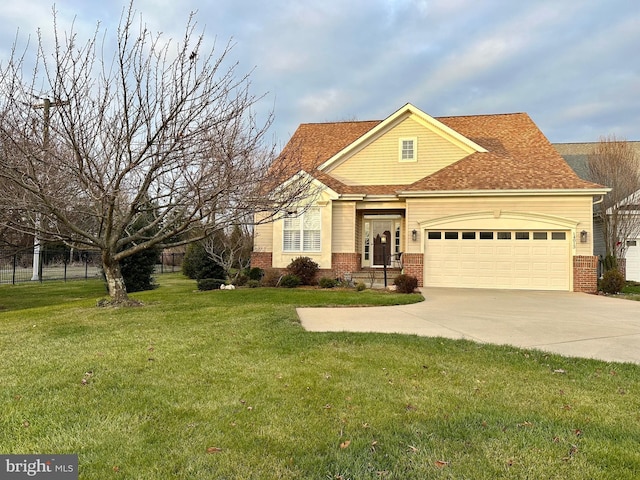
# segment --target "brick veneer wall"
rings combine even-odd
[[[573,256],[573,290],[576,292],[593,293],[597,293],[597,284],[598,256]]]
[[[417,254],[404,253],[402,256],[403,270],[405,274],[413,276],[417,278],[419,286],[423,286],[424,265],[423,264],[424,259],[424,255],[419,253]]]
[[[257,267],[263,269],[267,269],[272,267],[272,252],[252,252],[251,259],[251,267]]]
[[[333,276],[337,278],[343,278],[345,273],[352,273],[360,270],[361,260],[361,255],[358,253],[332,253],[332,266]]]

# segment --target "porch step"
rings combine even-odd
[[[377,269],[365,269],[351,273],[351,278],[354,284],[361,282],[365,284],[368,288],[384,288],[384,270],[376,268]],[[401,273],[401,269],[395,268],[387,268],[387,286],[393,285],[394,278]]]

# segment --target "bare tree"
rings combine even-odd
[[[640,212],[638,206],[638,192],[640,188],[640,161],[631,145],[625,139],[619,139],[614,136],[602,137],[589,156],[588,161],[589,174],[592,181],[612,188],[611,192],[605,196],[602,202],[596,206],[595,214],[602,224],[606,250],[606,254],[619,258],[624,258],[626,251],[626,239],[640,237]]]
[[[97,27],[95,35],[83,44],[74,31],[61,33],[54,16],[55,41],[50,52],[41,34],[32,60],[29,46],[21,55],[15,46],[10,58],[0,69],[0,179],[10,187],[0,191],[0,204],[12,206],[14,214],[8,224],[18,231],[39,235],[44,240],[61,240],[73,247],[99,249],[112,303],[128,303],[128,298],[118,262],[126,257],[152,247],[169,248],[205,238],[215,231],[261,212],[261,221],[268,221],[308,194],[308,187],[300,180],[274,192],[272,187],[283,180],[280,171],[272,165],[274,148],[264,140],[271,118],[259,125],[253,110],[259,98],[250,93],[249,74],[239,76],[237,63],[226,67],[232,45],[206,50],[204,35],[197,34],[194,14],[188,18],[183,39],[177,43],[151,33],[130,4],[123,12],[113,48]],[[32,97],[38,90],[47,92],[45,100]],[[140,215],[153,218],[152,222],[136,222]],[[291,169],[294,158],[285,168]]]
[[[248,224],[235,225],[228,231],[221,231],[209,237],[203,241],[203,246],[208,256],[223,268],[227,277],[233,281],[237,279],[242,270],[250,266],[253,241],[253,237],[250,231]],[[232,275],[235,268],[236,274]]]

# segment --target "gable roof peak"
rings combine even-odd
[[[411,104],[412,103],[408,103],[380,122],[356,140],[342,149],[322,164],[318,166],[318,170],[322,171],[327,169],[347,156],[352,152],[373,139],[394,127],[398,122],[402,120],[408,115],[414,115],[431,128],[441,131],[443,136],[447,136],[459,142],[467,149],[469,154],[476,152],[487,152],[487,150],[473,141]]]

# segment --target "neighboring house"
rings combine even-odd
[[[282,219],[256,226],[252,266],[283,269],[297,256],[308,256],[318,263],[324,274],[340,277],[364,270],[401,265],[405,273],[416,276],[421,286],[596,291],[597,259],[593,254],[593,202],[609,189],[579,178],[525,113],[433,118],[409,103],[384,120],[374,121],[301,124],[280,156],[289,159],[295,151],[302,159],[303,176],[311,175],[320,192],[309,198],[309,205],[295,212],[282,212]]]
[[[583,143],[554,143],[553,146],[575,172],[579,176],[583,179],[589,181],[589,157],[593,152],[599,142],[587,142]],[[628,280],[640,281],[640,238],[629,238],[625,240],[627,247],[625,258],[625,265],[624,269]],[[604,237],[601,222],[596,219],[594,221],[594,254],[600,257],[604,257],[606,253]],[[632,207],[636,212],[638,192],[636,192],[628,202],[623,201],[623,203]],[[635,151],[638,159],[640,159],[640,141],[630,141],[628,142]]]

